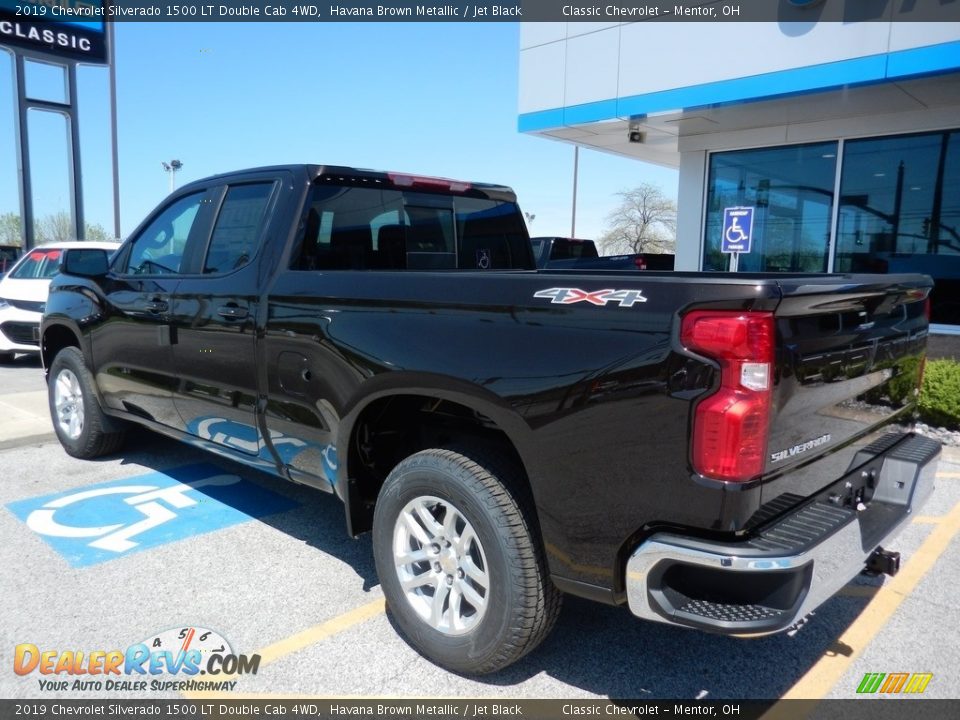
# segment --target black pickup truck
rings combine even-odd
[[[506,187],[329,166],[299,165],[229,173],[186,185],[163,202],[112,257],[95,250],[70,250],[52,284],[42,325],[42,350],[55,429],[66,452],[85,459],[118,450],[128,423],[136,423],[273,474],[335,494],[345,505],[347,532],[356,535],[372,530],[376,565],[390,612],[412,645],[441,666],[470,673],[495,672],[542,642],[557,618],[562,592],[620,606],[647,620],[736,635],[763,635],[791,628],[862,571],[896,573],[900,556],[883,547],[932,491],[939,444],[899,428],[911,418],[925,356],[930,278],[919,275],[776,275],[538,270],[514,194]]]

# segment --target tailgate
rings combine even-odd
[[[928,324],[926,302],[933,280],[923,275],[856,276],[848,275],[780,281],[783,297],[775,312],[778,340],[776,378],[765,473],[778,475],[785,469],[805,465],[894,420],[908,419],[916,400],[916,391],[925,353]],[[791,490],[805,496],[835,477],[806,472],[808,487],[796,487]]]

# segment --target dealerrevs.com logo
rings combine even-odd
[[[31,643],[17,644],[14,655],[14,672],[20,676],[38,675],[39,690],[47,692],[66,691],[109,691],[130,692],[157,691],[178,692],[201,691],[233,691],[236,686],[235,676],[258,673],[261,655],[236,654],[226,640],[217,632],[201,627],[172,628],[122,649],[105,650],[45,649]]]

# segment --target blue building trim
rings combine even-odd
[[[779,96],[884,80],[886,65],[886,54],[866,57],[715,82],[701,85],[622,98],[618,104],[618,111],[621,116],[650,114],[656,112],[697,108]]]
[[[948,43],[888,53],[887,78],[894,78],[936,72],[942,72],[960,69],[960,40]]]
[[[521,114],[518,119],[518,130],[521,132],[531,132],[551,128],[558,128],[564,126],[564,108],[546,110]]]
[[[518,118],[519,132],[532,132],[580,124],[667,111],[677,111],[771,98],[786,95],[820,91],[852,85],[881,82],[885,80],[923,74],[960,70],[960,41],[851,59],[668,90],[520,114]]]

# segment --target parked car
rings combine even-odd
[[[29,251],[14,264],[0,282],[0,362],[9,362],[16,353],[40,353],[39,328],[51,278],[58,272],[63,250],[67,248],[92,248],[112,251],[119,247],[119,242],[65,242],[46,243]]]
[[[104,251],[70,249],[50,291],[40,334],[54,428],[67,453],[86,459],[118,450],[128,422],[142,425],[207,450],[336,495],[343,503],[348,534],[372,533],[376,568],[395,624],[423,655],[454,671],[480,673],[502,669],[539,645],[555,624],[563,592],[621,607],[646,620],[738,636],[787,631],[864,570],[894,574],[900,557],[888,545],[932,492],[940,443],[897,428],[911,413],[926,354],[928,275],[819,275],[537,270],[520,209],[510,188],[341,167],[298,165],[233,172],[185,185],[157,207],[109,262]],[[900,387],[901,404],[851,414],[848,401]]]

